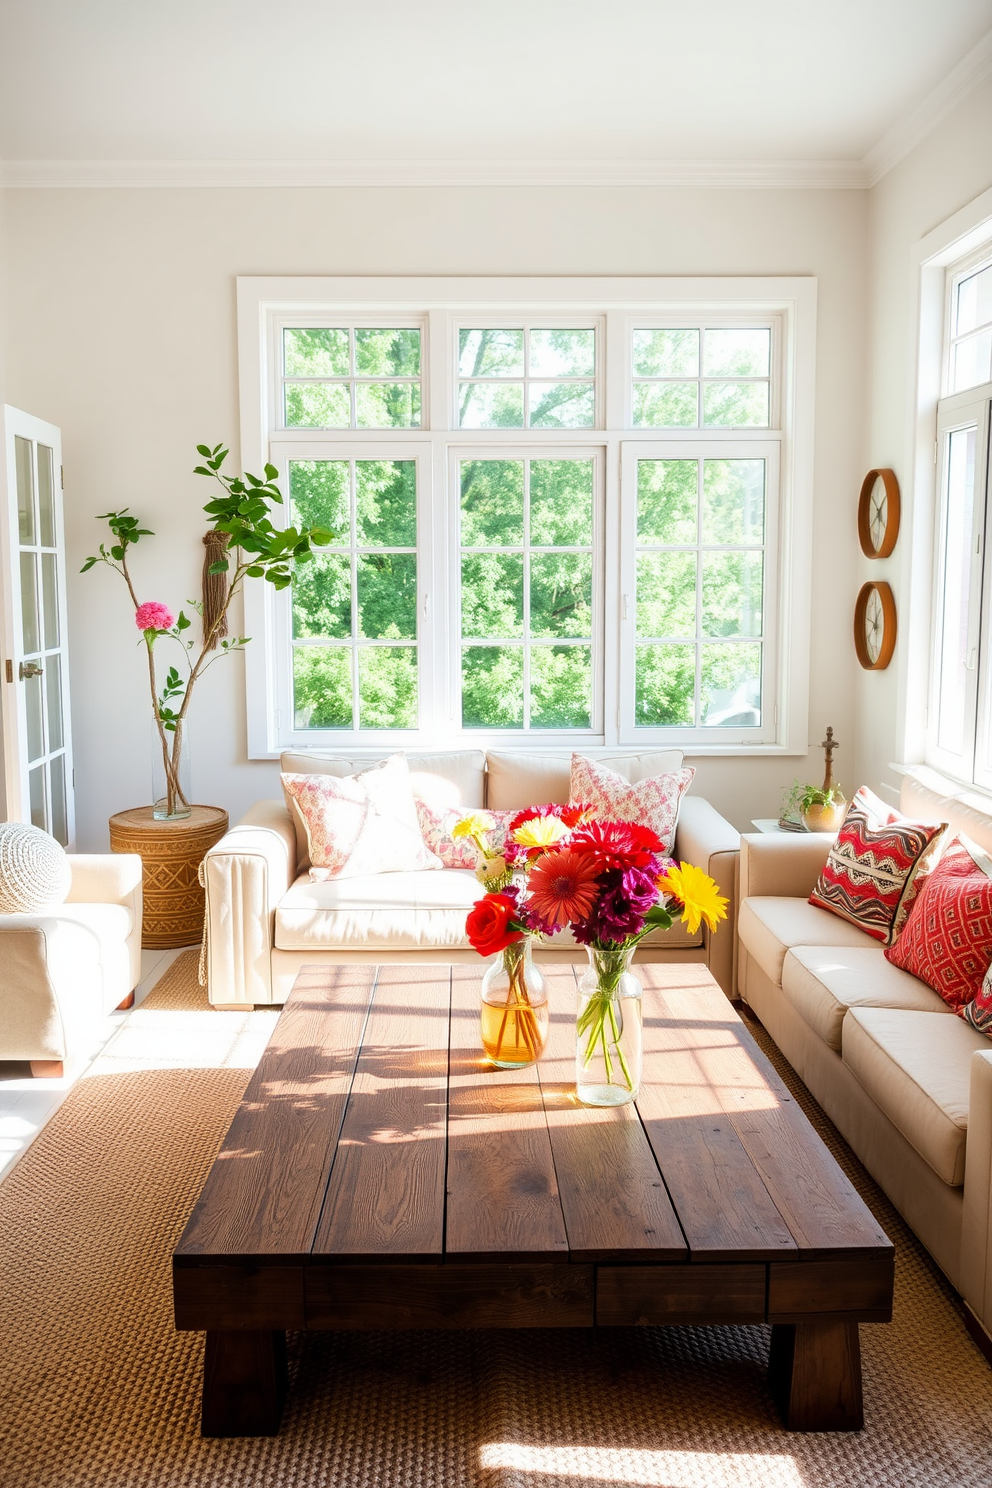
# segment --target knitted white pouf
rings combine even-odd
[[[0,827],[0,913],[34,913],[64,903],[71,881],[71,870],[65,851],[55,838],[37,827],[21,822],[1,822]]]

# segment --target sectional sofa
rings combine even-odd
[[[212,1004],[237,1007],[284,1002],[302,965],[349,961],[479,961],[464,935],[465,914],[482,892],[473,871],[449,868],[415,873],[389,873],[311,883],[305,840],[301,840],[284,799],[260,801],[208,853],[201,870],[206,890],[208,987]],[[432,802],[472,809],[517,810],[529,805],[568,802],[570,754],[466,750],[407,755],[414,794]],[[707,870],[731,903],[731,916],[714,935],[704,927],[691,936],[682,923],[646,939],[637,953],[641,960],[703,961],[729,996],[733,996],[735,951],[733,908],[740,836],[708,802],[690,793],[682,797],[674,855]],[[632,783],[682,767],[681,751],[635,753],[589,750]],[[336,754],[287,753],[281,758],[284,772],[348,775],[375,762]],[[554,959],[583,959],[566,931],[538,955]]]
[[[747,835],[741,839],[738,991],[840,1131],[923,1242],[965,1302],[972,1331],[988,1355],[992,1346],[992,1041],[955,1015],[931,988],[886,960],[881,945],[841,918],[807,902],[833,840],[825,835]],[[921,771],[903,782],[900,809],[914,819],[946,822],[992,854],[992,816],[977,797],[947,795],[939,777]]]

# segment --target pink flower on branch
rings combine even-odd
[[[135,612],[135,622],[140,631],[157,630],[170,630],[175,622],[175,617],[166,605],[158,602],[150,601],[140,605]]]

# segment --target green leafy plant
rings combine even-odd
[[[189,807],[179,779],[186,719],[195,683],[215,660],[247,646],[249,636],[226,637],[228,611],[245,578],[263,578],[280,591],[292,583],[294,567],[313,559],[312,547],[333,543],[336,534],[319,526],[278,528],[271,519],[271,506],[283,504],[275,467],[266,463],[263,478],[247,473],[231,477],[222,468],[229,452],[225,446],[196,446],[203,461],[193,472],[219,482],[223,493],[203,506],[214,531],[227,538],[222,557],[210,566],[209,573],[228,575],[223,599],[209,622],[204,624],[200,646],[186,634],[193,624],[183,609],[175,617],[165,604],[139,600],[129,565],[129,551],[144,537],[155,535],[125,508],[103,514],[97,519],[108,523],[112,540],[84,561],[81,573],[101,562],[114,570],[126,584],[147,651],[151,702],[165,769],[167,813],[170,817]],[[155,642],[166,637],[179,643],[187,675],[170,665],[161,690],[156,677]],[[188,600],[189,606],[203,618],[202,603]]]
[[[838,784],[825,791],[820,787],[798,781],[794,781],[792,786],[784,796],[781,815],[786,818],[799,818],[812,807],[837,805],[845,800],[842,787]]]

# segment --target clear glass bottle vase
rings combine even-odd
[[[153,717],[151,728],[152,804],[153,819],[166,821],[187,819],[192,813],[192,801],[189,737],[189,728],[184,719],[175,732],[165,730],[164,743],[156,721]]]
[[[500,1068],[518,1068],[535,1063],[540,1057],[547,1041],[549,1018],[545,979],[532,959],[532,938],[526,935],[522,940],[509,944],[490,964],[483,977],[481,992],[481,1032],[483,1047],[491,1062]]]
[[[586,1105],[610,1106],[628,1103],[636,1098],[641,1078],[642,1062],[642,986],[629,969],[636,945],[604,948],[587,946],[589,964],[578,985],[576,1061],[576,1085],[578,1098]]]

